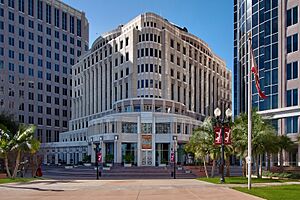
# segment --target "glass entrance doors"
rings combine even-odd
[[[124,163],[128,163],[136,165],[137,163],[137,143],[122,143],[122,162]]]
[[[113,163],[114,159],[114,143],[112,142],[108,143],[105,143],[105,162],[108,163]]]
[[[157,143],[156,146],[156,151],[155,151],[156,153],[155,157],[156,162],[156,166],[162,165],[163,164],[168,165],[170,160],[170,144],[168,143]]]

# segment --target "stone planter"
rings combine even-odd
[[[103,167],[103,170],[108,171],[110,170],[110,167]]]
[[[7,178],[7,177],[6,173],[0,173],[0,179],[2,179]]]
[[[84,163],[83,165],[87,167],[93,166],[90,164],[92,163]]]
[[[124,167],[132,167],[132,164],[130,163],[124,163]]]
[[[106,166],[111,167],[113,166],[113,163],[106,163]]]
[[[159,164],[159,167],[166,167],[166,164]]]
[[[65,166],[65,169],[73,169],[73,166]]]
[[[181,167],[176,168],[179,170],[180,170],[184,169]]]

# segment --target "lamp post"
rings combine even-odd
[[[230,108],[227,109],[225,113],[227,119],[224,118],[220,119],[221,114],[221,110],[218,108],[217,107],[214,111],[214,114],[217,120],[217,123],[221,125],[221,176],[220,181],[221,183],[225,183],[224,170],[224,151],[225,143],[224,145],[225,131],[225,125],[227,125],[228,124],[230,119],[232,115],[232,112]]]
[[[114,136],[115,148],[114,146],[115,150],[115,153],[114,151],[115,156],[115,160],[117,164],[117,149],[118,151],[117,147],[118,135],[116,135]]]
[[[175,180],[176,178],[176,156],[177,142],[177,136],[173,136],[173,140],[174,144],[173,148],[174,154],[174,171],[173,175],[175,176],[173,176]]]

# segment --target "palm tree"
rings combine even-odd
[[[6,171],[8,177],[11,178],[11,174],[9,168],[9,166],[8,155],[10,151],[12,146],[11,137],[10,137],[11,135],[7,127],[2,124],[0,124],[0,154],[4,159]]]
[[[275,135],[275,130],[269,121],[264,119],[254,110],[252,113],[252,142],[253,156],[256,162],[256,168],[257,176],[260,177],[262,169],[262,156],[265,153],[269,153],[269,154],[274,152],[274,146],[276,146],[276,140],[274,139]],[[235,121],[233,129],[233,144],[235,151],[243,160],[243,173],[245,176],[246,172],[245,164],[246,164],[245,159],[247,155],[248,135],[248,119],[246,114],[240,114]]]
[[[283,172],[283,151],[286,150],[288,151],[289,150],[293,147],[294,144],[289,137],[285,135],[280,135],[282,136],[278,136],[277,145],[279,149],[280,157],[280,171]]]
[[[36,150],[37,149],[33,149],[32,143],[33,144],[35,145],[34,148],[36,148],[36,140],[34,138],[35,126],[33,125],[27,125],[21,124],[20,126],[19,124],[19,129],[12,139],[13,143],[13,146],[11,150],[13,151],[15,150],[17,155],[16,158],[15,162],[15,166],[12,177],[16,177],[20,162],[21,154],[22,151],[31,151],[35,152]]]
[[[215,135],[213,126],[214,122],[214,118],[208,117],[204,120],[204,121],[193,133],[192,137],[191,137],[189,142],[186,146],[186,150],[195,154],[195,156],[203,160],[204,168],[207,178],[208,176],[206,164],[206,160],[207,156],[209,156],[213,163],[211,171],[211,177],[213,177],[215,171],[216,161],[220,156],[220,146],[215,146],[214,143],[214,139]]]
[[[0,114],[0,121],[1,119],[0,130],[1,133],[0,138],[0,155],[4,158],[6,171],[9,178],[13,178],[16,177],[18,170],[22,153],[25,152],[30,152],[32,155],[38,151],[40,145],[38,141],[34,137],[35,125],[26,125],[22,124],[18,125],[13,119],[13,117],[5,114]],[[12,173],[11,173],[9,165],[11,163],[15,163]],[[9,160],[14,159],[11,161]]]

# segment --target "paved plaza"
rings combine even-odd
[[[72,181],[54,180],[44,180],[27,183],[4,184],[0,185],[0,200],[56,200],[60,199],[67,200],[80,200],[89,199],[94,200],[98,199],[117,200],[125,199],[144,200],[157,200],[161,199],[165,200],[172,199],[207,199],[212,200],[216,199],[220,200],[244,200],[261,199],[231,189],[226,187],[212,184],[191,179],[168,179],[158,179],[154,180],[76,180]]]

